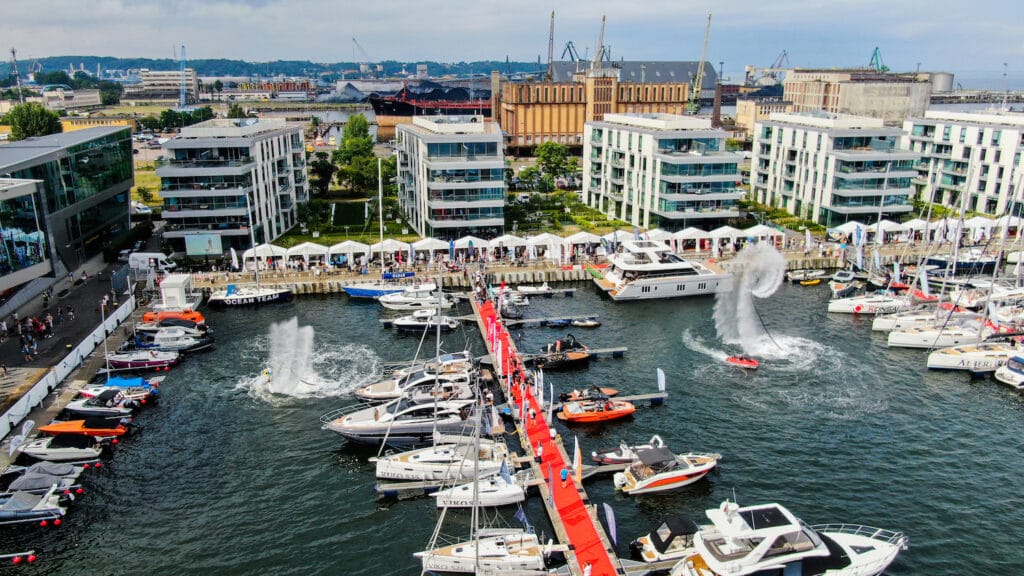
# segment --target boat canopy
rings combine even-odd
[[[699,530],[699,526],[693,521],[683,516],[676,516],[668,518],[657,530],[651,532],[650,537],[651,542],[655,549],[660,553],[664,553],[676,538],[681,536],[685,537],[695,535]]]
[[[658,467],[676,462],[676,456],[670,449],[663,447],[657,447],[646,450],[638,451],[637,456],[644,465],[652,467]]]
[[[32,473],[26,473],[21,476],[10,483],[8,490],[12,492],[21,491],[28,491],[46,489],[61,482],[62,478],[58,476],[54,476],[46,474]]]
[[[141,377],[130,377],[116,376],[110,378],[108,381],[101,383],[105,386],[124,388],[135,387],[144,387],[149,384]]]
[[[38,495],[25,492],[16,492],[9,497],[0,508],[0,512],[18,512],[31,511],[41,502],[45,495]]]

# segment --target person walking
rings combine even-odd
[[[6,339],[8,335],[8,328],[7,324],[6,319],[2,319],[4,320],[0,320],[0,341]]]
[[[62,323],[64,319],[64,315],[63,308],[59,306],[57,308],[57,315],[56,320],[57,324],[58,324]]]
[[[67,307],[68,317],[69,321],[73,321],[75,319],[74,310],[73,308],[69,303]]]

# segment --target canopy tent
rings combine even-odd
[[[673,233],[660,229],[652,229],[641,235],[644,237],[651,240],[666,242],[673,238]]]
[[[602,237],[592,233],[584,231],[581,231],[564,238],[563,242],[568,245],[581,244],[600,244]]]
[[[287,256],[287,250],[282,247],[266,243],[247,250],[243,254],[243,260],[251,259],[255,257],[260,259],[277,258],[283,258]]]
[[[714,229],[709,234],[710,237],[719,239],[724,238],[728,238],[733,239],[743,237],[747,234],[743,231],[727,225]]]
[[[677,239],[686,240],[695,240],[709,238],[711,237],[707,231],[694,227],[689,227],[673,234]]]
[[[310,257],[318,257],[323,260],[328,256],[329,249],[322,245],[310,242],[304,242],[290,248],[286,252],[288,258],[296,257],[300,257],[308,263]]]
[[[969,219],[964,222],[964,227],[968,229],[991,229],[997,225],[997,220],[992,219],[980,216],[976,216]]]
[[[527,246],[527,241],[523,238],[509,234],[505,234],[490,241],[490,246],[495,247],[499,246],[506,247],[518,247]]]
[[[922,231],[926,228],[930,226],[929,222],[919,218],[915,218],[902,224],[905,229],[909,231]]]
[[[545,259],[554,260],[559,260],[561,257],[561,251],[564,246],[563,239],[556,235],[549,233],[541,233],[541,234],[527,238],[527,243],[530,248],[531,254],[535,254],[536,247],[544,247],[545,251]]]
[[[633,238],[633,234],[632,231],[622,230],[615,230],[602,236],[602,238],[609,242],[622,242]]]
[[[1005,215],[996,220],[996,225],[1000,227],[1014,228],[1018,228],[1024,223],[1024,219],[1017,216],[1009,215]]]
[[[330,246],[328,250],[328,260],[334,261],[336,256],[345,255],[345,261],[350,263],[354,261],[354,254],[358,253],[368,255],[370,250],[370,246],[356,241],[346,240],[346,241]]]
[[[423,238],[411,244],[415,251],[426,251],[430,252],[435,251],[447,251],[449,247],[448,242],[433,238]]]
[[[758,224],[742,231],[746,237],[751,237],[766,240],[769,238],[785,236],[785,234],[772,227],[762,224]]]
[[[837,232],[844,234],[851,234],[855,232],[859,229],[863,229],[866,227],[863,223],[856,221],[850,221],[831,229]]]
[[[873,232],[877,232],[880,228],[885,233],[905,232],[909,229],[905,225],[889,220],[883,219],[872,226]]]
[[[474,236],[468,235],[454,241],[454,247],[457,249],[469,249],[471,243],[473,249],[489,248],[490,242]]]
[[[370,253],[379,252],[389,253],[408,252],[411,244],[392,239],[387,239],[382,242],[375,243],[369,247]]]

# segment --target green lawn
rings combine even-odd
[[[153,195],[153,199],[145,204],[151,207],[158,207],[162,205],[162,200],[159,194],[160,188],[160,180],[153,169],[151,162],[137,162],[135,166],[135,185],[131,191],[132,199],[136,201],[142,201],[137,192],[139,187],[146,187]]]

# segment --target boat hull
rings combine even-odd
[[[208,304],[212,306],[231,307],[239,307],[286,302],[293,300],[294,295],[291,290],[271,290],[261,289],[260,293],[252,294],[243,293],[230,295],[222,297],[213,296],[208,300]]]
[[[1010,357],[1017,353],[1016,346],[1005,344],[983,344],[964,347],[953,347],[935,351],[929,354],[927,361],[927,368],[935,370],[962,370],[976,373],[993,372],[1006,364]],[[967,347],[971,350],[961,350]]]

